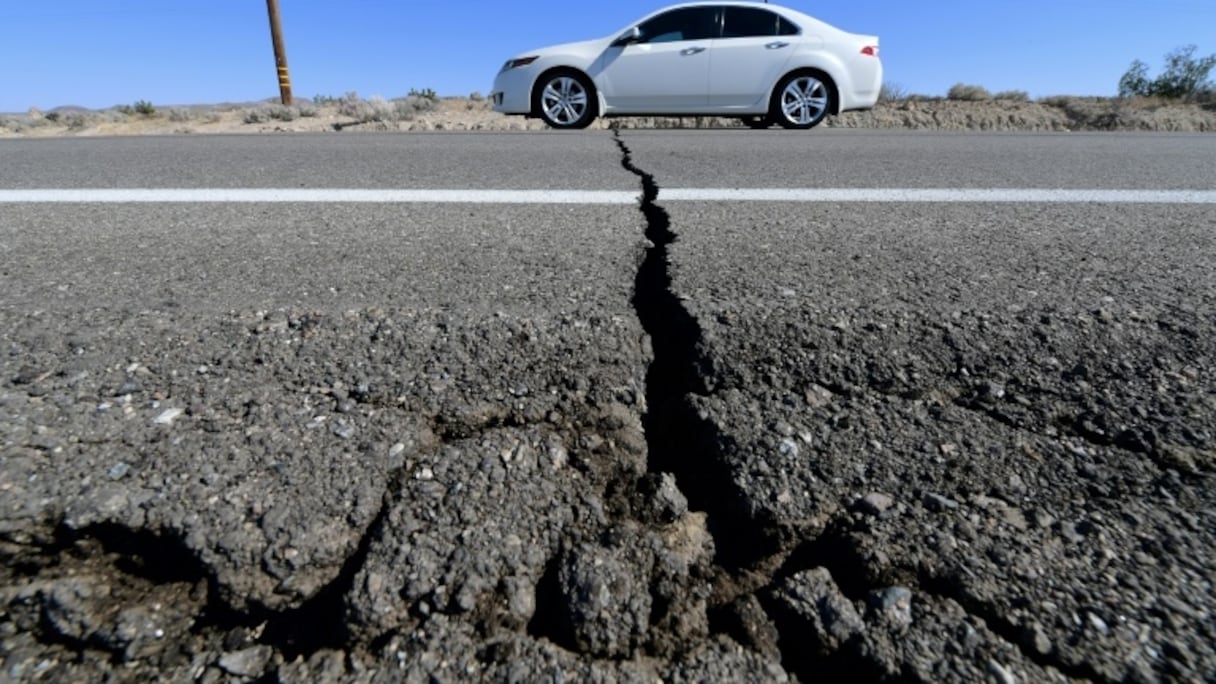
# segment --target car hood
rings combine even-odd
[[[611,38],[596,39],[567,43],[545,47],[524,53],[529,56],[535,55],[541,58],[562,55],[579,55],[589,58],[594,58],[604,51],[612,42]]]

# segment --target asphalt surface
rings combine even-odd
[[[667,188],[980,188],[1216,190],[1216,138],[1180,135],[960,135],[822,131],[631,131],[576,134],[348,135],[11,141],[0,143],[0,189],[127,188],[303,188],[637,190],[639,205],[152,203],[148,204],[0,204],[0,670],[10,680],[395,681],[669,680],[1196,681],[1216,679],[1216,264],[1216,218],[1210,204],[663,202]]]

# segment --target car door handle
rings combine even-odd
[[[790,43],[779,41],[775,41],[765,45],[766,48],[771,50],[776,49],[780,49],[788,46]]]
[[[681,55],[686,56],[694,55],[702,52],[707,49],[703,47],[691,47],[685,49],[680,52]]]

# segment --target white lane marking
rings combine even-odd
[[[639,193],[628,191],[559,190],[388,189],[371,190],[350,189],[52,189],[0,190],[0,204],[30,203],[367,203],[554,204],[636,204],[639,200]],[[742,202],[747,201],[825,203],[1143,203],[1150,204],[1216,204],[1216,190],[1070,189],[1024,189],[968,188],[953,189],[877,188],[801,189],[791,188],[668,188],[660,190],[657,202],[704,201]]]
[[[664,188],[659,191],[658,201],[763,201],[778,202],[941,203],[1139,203],[1166,204],[1216,204],[1216,191],[1196,190],[1077,189],[1002,189],[988,188],[932,189],[868,188],[816,189],[741,188]]]
[[[386,203],[555,204],[637,204],[640,193],[628,191],[530,190],[417,189],[403,190],[386,189],[374,190],[346,189],[232,189],[54,189],[0,190],[0,203],[292,203]]]

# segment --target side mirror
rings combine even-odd
[[[635,26],[626,31],[613,42],[613,46],[620,47],[637,42],[641,39],[642,35],[640,28]]]

